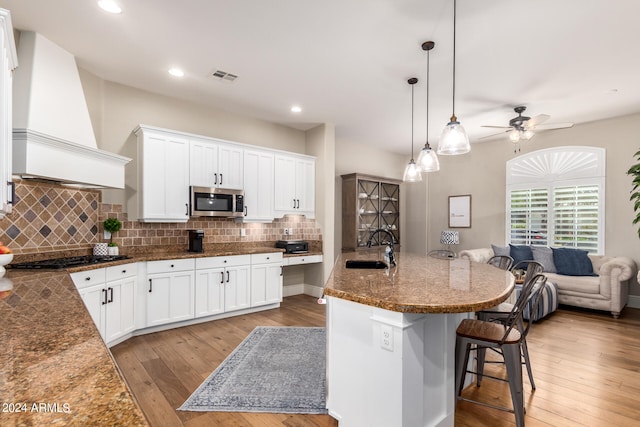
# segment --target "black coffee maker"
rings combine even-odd
[[[203,252],[203,248],[204,230],[189,230],[189,252],[196,252],[201,253]]]

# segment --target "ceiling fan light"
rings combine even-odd
[[[407,165],[404,172],[403,179],[404,182],[418,182],[422,181],[421,170],[412,158]]]
[[[520,140],[520,131],[516,129],[514,129],[509,132],[509,138],[511,142],[516,143]]]
[[[426,143],[424,148],[420,152],[417,161],[418,166],[422,172],[434,172],[439,171],[440,167],[438,158],[435,151],[432,149],[428,143]]]
[[[522,138],[526,140],[530,140],[534,135],[534,133],[532,130],[528,129],[522,132]]]
[[[452,120],[446,125],[441,134],[437,151],[437,154],[442,155],[458,155],[468,153],[471,149],[468,136],[465,130],[457,120],[455,121]]]

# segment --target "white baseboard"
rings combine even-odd
[[[323,295],[324,289],[325,288],[317,286],[306,284],[297,284],[293,285],[288,285],[283,287],[283,297],[302,294],[313,296],[319,298]]]
[[[634,295],[629,295],[629,298],[627,306],[633,308],[640,308],[640,296]]]

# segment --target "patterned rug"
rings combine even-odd
[[[222,363],[187,400],[179,409],[185,411],[257,412],[310,414],[326,414],[325,383],[325,367],[326,347],[325,328],[317,327],[257,327]]]

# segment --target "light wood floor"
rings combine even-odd
[[[526,423],[528,427],[545,426],[638,426],[640,418],[640,310],[626,308],[618,321],[606,313],[562,308],[546,319],[534,325],[528,338],[537,389],[533,394],[525,374]],[[325,306],[317,305],[314,297],[299,295],[286,298],[279,309],[237,317],[136,337],[112,348],[113,355],[152,427],[189,426],[261,426],[314,427],[337,426],[336,420],[327,415],[304,415],[237,413],[205,413],[175,411],[242,340],[257,326],[325,326]],[[513,414],[465,402],[458,402],[456,409],[456,426],[515,426]],[[510,405],[508,385],[485,378],[480,389],[473,386],[464,391],[466,395],[500,405]],[[488,368],[499,376],[504,370],[501,364]]]

